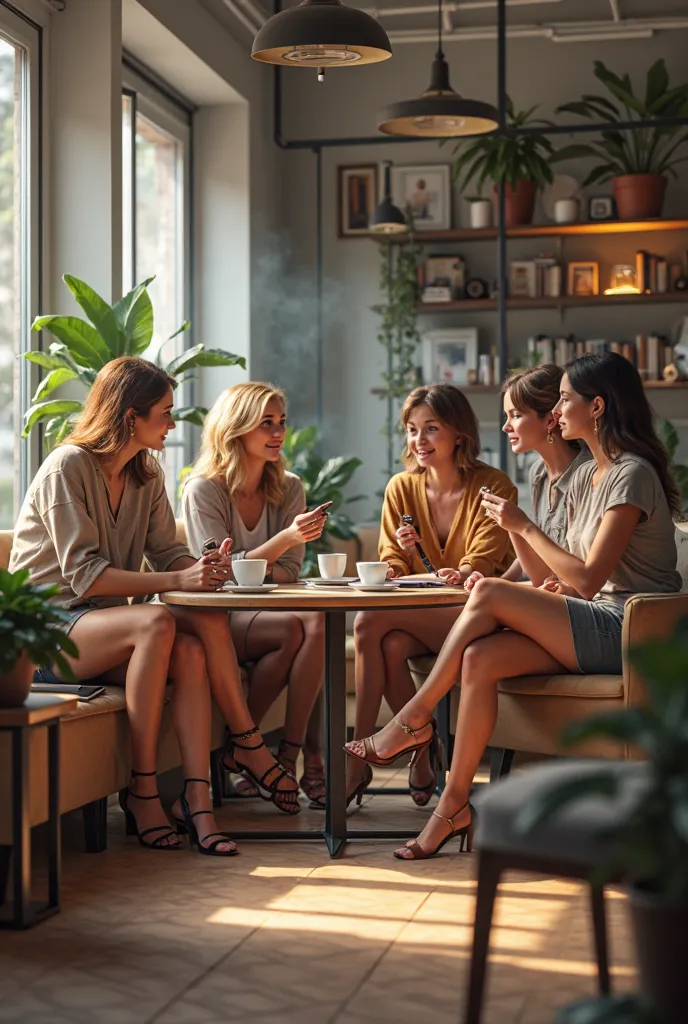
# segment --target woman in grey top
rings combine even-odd
[[[131,782],[121,798],[129,832],[136,833],[142,845],[157,849],[179,849],[178,833],[171,830],[157,796],[156,749],[167,678],[173,680],[172,715],[182,754],[185,786],[172,814],[200,853],[226,856],[236,853],[236,845],[220,832],[208,807],[210,720],[210,690],[233,730],[250,735],[256,733],[241,691],[239,671],[224,613],[205,610],[170,609],[160,604],[128,604],[128,597],[140,598],[171,590],[206,591],[224,585],[230,569],[223,555],[207,555],[196,561],[176,538],[174,517],[165,492],[163,475],[149,451],[162,451],[167,433],[175,427],[172,413],[174,380],[153,364],[130,356],[109,362],[97,375],[73,435],[46,458],[26,495],[14,533],[10,570],[28,569],[33,582],[58,585],[57,601],[71,612],[70,634],[80,651],[79,659],[68,659],[78,680],[96,678],[125,685],[133,765]],[[296,781],[276,763],[264,745],[243,757],[252,774],[263,777],[264,788],[296,800]],[[154,571],[141,572],[143,556]]]
[[[537,526],[561,547],[565,546],[567,527],[567,493],[575,471],[591,458],[589,450],[563,440],[553,409],[558,404],[560,385],[564,370],[555,364],[545,364],[527,370],[515,372],[507,378],[502,387],[505,423],[502,429],[507,435],[512,453],[519,454],[535,451],[539,457],[531,466],[530,481],[532,517]],[[523,578],[525,573],[537,587],[544,582],[541,566],[534,565],[529,556],[530,549],[514,534],[511,538],[518,557],[501,578],[517,582]],[[470,591],[483,574],[474,571],[465,583],[466,589]]]
[[[267,559],[269,579],[280,584],[297,581],[308,542],[320,539],[325,521],[323,508],[306,513],[303,487],[299,478],[285,469],[281,452],[286,430],[286,395],[278,388],[258,381],[234,385],[221,394],[206,417],[200,454],[182,496],[182,512],[191,551],[199,554],[206,539],[232,538],[233,558]],[[307,726],[324,678],[324,616],[314,613],[236,611],[230,614],[230,630],[240,662],[254,662],[247,704],[255,721],[260,722],[284,687],[288,686],[285,732],[277,757],[288,769],[295,772],[296,760],[307,736]],[[306,743],[301,785],[314,807],[325,807],[325,779],[318,737]],[[242,780],[234,787],[239,796],[256,795],[249,780]],[[279,809],[296,814],[298,803],[275,801]],[[233,771],[233,761],[229,744],[224,765]]]
[[[630,362],[616,354],[586,355],[570,364],[562,379],[555,413],[564,440],[585,440],[594,458],[577,469],[569,489],[567,551],[558,545],[515,505],[496,495],[484,494],[484,511],[521,541],[532,579],[546,578],[542,588],[524,586],[500,579],[479,580],[424,685],[402,711],[374,738],[347,744],[349,752],[373,764],[403,751],[421,749],[433,739],[434,726],[428,721],[437,702],[460,678],[461,694],[453,760],[446,789],[421,836],[395,853],[403,860],[431,857],[452,836],[472,837],[472,809],[467,801],[474,775],[496,721],[498,680],[514,676],[562,672],[621,673],[621,630],[626,599],[636,592],[671,593],[680,589],[672,513],[678,510],[679,494],[669,472],[667,454],[654,430],[651,410],[638,373]]]

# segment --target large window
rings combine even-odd
[[[12,528],[28,475],[28,452],[20,440],[22,414],[26,405],[29,385],[29,366],[19,358],[28,341],[30,315],[36,307],[37,265],[37,247],[34,235],[37,219],[34,214],[38,190],[36,168],[38,129],[37,89],[34,82],[37,77],[38,33],[0,4],[0,528]]]
[[[123,288],[128,289],[145,279],[155,277],[149,288],[154,311],[155,328],[150,357],[155,356],[161,348],[164,363],[179,355],[189,343],[189,331],[168,340],[189,315],[189,166],[190,128],[186,112],[171,109],[171,104],[141,88],[126,90],[123,96],[123,194],[124,212],[123,235]],[[167,440],[164,464],[169,494],[174,506],[179,473],[191,458],[189,429],[186,424],[180,424]],[[191,382],[177,389],[174,400],[177,406],[191,404]]]

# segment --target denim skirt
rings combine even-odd
[[[97,610],[98,606],[88,601],[65,611],[69,617],[65,624],[65,631],[68,635],[73,626],[80,617],[90,611]],[[39,667],[34,674],[34,682],[41,683],[58,683],[62,682],[51,669]]]
[[[613,602],[601,601],[591,601],[566,596],[566,602],[578,666],[581,674],[608,674],[619,675],[622,671],[622,653],[621,638],[624,613],[623,607]]]

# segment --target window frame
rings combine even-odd
[[[31,404],[31,397],[39,383],[40,368],[20,357],[26,352],[42,350],[41,336],[30,331],[31,324],[41,310],[43,291],[43,225],[44,79],[44,27],[6,0],[0,0],[0,33],[11,43],[23,50],[25,63],[21,86],[21,159],[24,165],[21,181],[21,206],[20,269],[21,291],[20,297],[19,387],[15,400],[19,405],[14,410],[15,431],[19,433],[19,464],[15,471],[14,505],[16,514],[32,479],[40,464],[42,431],[34,430],[28,439],[20,438],[24,414]]]

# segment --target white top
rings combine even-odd
[[[256,526],[250,530],[245,525],[238,511],[233,520],[233,546],[243,553],[259,547],[264,544],[270,539],[268,529],[267,502],[266,502]]]

